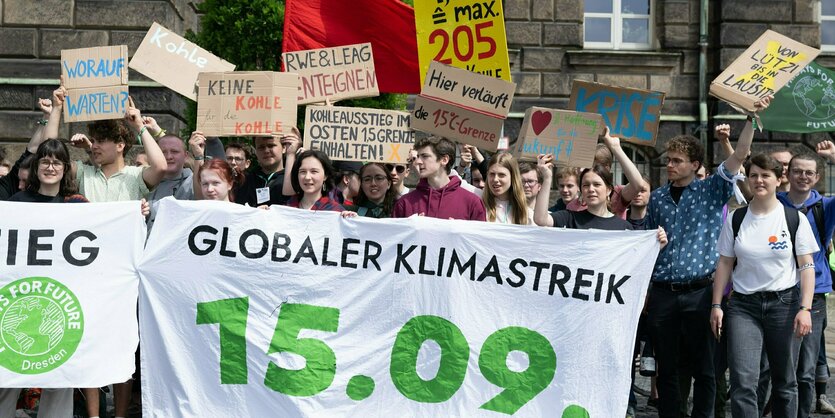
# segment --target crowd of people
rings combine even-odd
[[[685,134],[666,141],[667,183],[651,191],[650,181],[627,156],[617,138],[604,131],[591,168],[555,167],[554,155],[540,155],[536,162],[519,161],[504,151],[489,155],[470,145],[457,144],[443,137],[430,136],[417,140],[406,163],[336,162],[320,151],[303,149],[299,130],[283,135],[226,143],[197,131],[186,141],[160,127],[131,102],[124,119],[90,122],[87,134],[78,133],[65,140],[58,137],[66,90],[60,86],[50,98],[38,101],[44,115],[23,154],[0,176],[0,200],[35,203],[136,201],[151,231],[161,198],[172,197],[183,200],[215,200],[267,210],[278,204],[308,210],[339,211],[343,217],[398,218],[416,216],[559,228],[619,230],[655,230],[661,250],[651,278],[638,340],[644,342],[657,362],[657,398],[653,397],[660,417],[724,417],[727,398],[725,371],[730,370],[730,409],[733,417],[760,417],[769,411],[776,417],[807,418],[812,410],[835,414],[825,395],[829,374],[822,342],[826,325],[826,294],[833,289],[828,257],[835,224],[835,199],[822,196],[814,189],[821,176],[821,157],[835,163],[835,145],[827,140],[817,145],[817,153],[791,155],[785,151],[749,156],[754,132],[750,116],[734,147],[730,146],[730,127],[718,125],[715,133],[727,157],[711,175],[704,165],[704,150],[699,140]],[[72,389],[51,389],[43,392],[40,416],[65,416],[72,407]],[[127,417],[132,392],[131,381],[114,384],[115,416]],[[0,416],[12,416],[19,389],[0,389]],[[100,416],[99,388],[83,388],[89,417]],[[71,161],[68,144],[89,153],[87,161]],[[624,186],[615,184],[612,167],[616,160],[626,179]],[[142,144],[143,149],[132,164],[125,157],[133,146]],[[559,195],[552,205],[551,190],[555,178]],[[412,174],[418,179],[413,190],[405,185]],[[692,381],[693,411],[686,407]],[[758,103],[758,110],[769,106],[770,96]],[[635,397],[631,395],[628,413],[634,415]]]

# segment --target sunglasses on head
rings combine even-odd
[[[390,172],[395,169],[397,173],[400,174],[404,173],[406,169],[406,167],[402,165],[386,164],[385,166],[388,171]]]

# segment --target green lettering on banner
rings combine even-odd
[[[269,363],[264,383],[268,387],[280,393],[293,396],[310,396],[318,394],[328,388],[333,381],[336,371],[336,357],[332,349],[321,340],[309,338],[297,338],[302,329],[337,332],[340,310],[333,308],[301,304],[285,304],[281,306],[274,334],[267,353],[268,355],[280,352],[289,352],[305,357],[305,368],[298,370],[284,369],[271,362]]]
[[[469,346],[462,332],[455,324],[441,317],[427,315],[414,317],[407,322],[398,333],[392,351],[390,372],[393,383],[400,393],[408,398],[419,402],[432,403],[444,402],[452,397],[463,383],[466,373],[469,356]],[[419,376],[416,369],[418,354],[424,342],[429,339],[434,340],[441,348],[441,358],[437,374],[433,379],[426,381]]]
[[[198,325],[213,324],[219,324],[220,356],[220,375],[222,384],[248,384],[248,378],[246,356],[247,352],[246,341],[246,331],[249,302],[248,297],[237,298],[198,303],[196,321]]]
[[[478,362],[480,371],[487,381],[505,390],[483,405],[480,408],[512,415],[549,385],[555,375],[556,367],[556,354],[548,339],[536,332],[526,328],[518,327],[508,327],[499,330],[490,335],[485,341],[482,347]],[[519,373],[509,369],[507,365],[507,357],[513,351],[518,351],[526,353],[528,357],[528,367]]]
[[[571,405],[566,408],[560,418],[590,418],[590,415],[586,409],[580,406],[575,405]]]

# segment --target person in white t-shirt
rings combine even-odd
[[[811,332],[811,316],[810,311],[815,281],[813,254],[820,250],[810,225],[805,216],[798,216],[798,225],[793,243],[787,220],[794,208],[784,208],[775,195],[783,170],[782,164],[766,154],[754,155],[746,165],[749,186],[754,195],[734,239],[732,213],[724,224],[717,246],[720,257],[716,270],[710,321],[714,336],[718,339],[722,332],[723,325],[722,294],[732,276],[733,293],[729,300],[724,325],[728,330],[728,360],[730,371],[730,383],[731,413],[735,418],[758,417],[757,395],[756,391],[760,372],[760,354],[764,351],[770,363],[773,386],[773,417],[796,417],[798,405],[796,367],[801,339]]]

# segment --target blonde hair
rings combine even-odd
[[[512,214],[510,220],[513,224],[528,225],[528,215],[527,202],[521,180],[521,176],[517,162],[510,154],[504,153],[494,155],[488,166],[488,172],[490,167],[497,165],[506,168],[510,173],[510,187],[509,191]],[[487,222],[496,222],[496,197],[493,193],[490,186],[484,188],[482,198],[485,206]]]

